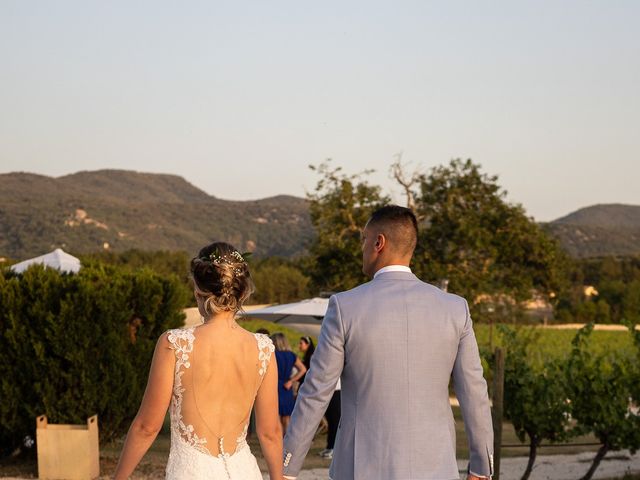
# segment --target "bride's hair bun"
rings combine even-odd
[[[255,288],[246,262],[240,253],[230,244],[223,242],[215,242],[201,249],[198,255],[191,262],[191,273],[195,286],[197,294],[204,298],[204,309],[210,315],[224,311],[238,312],[243,304],[253,292]]]

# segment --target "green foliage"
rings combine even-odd
[[[588,324],[577,333],[572,343],[572,352],[566,365],[567,383],[572,406],[572,415],[578,424],[576,430],[580,433],[592,432],[603,445],[595,457],[591,467],[583,479],[590,479],[598,465],[607,452],[613,450],[628,449],[633,453],[640,448],[640,415],[632,408],[640,402],[637,385],[639,372],[637,359],[632,359],[627,356],[618,355],[614,350],[604,354],[594,355],[589,348],[589,341],[593,328],[593,324]]]
[[[146,268],[133,272],[121,268],[96,265],[82,269],[78,275],[67,275],[37,266],[30,268],[22,276],[4,272],[0,276],[0,330],[3,336],[0,362],[6,371],[0,378],[0,454],[5,454],[19,446],[26,435],[34,436],[35,417],[45,413],[52,423],[85,423],[87,417],[95,413],[99,415],[101,438],[107,439],[124,432],[135,414],[143,392],[156,340],[166,329],[181,326],[183,321],[184,292],[174,277],[161,277]]]
[[[558,300],[555,314],[557,320],[561,322],[600,323],[623,323],[631,321],[636,323],[640,322],[640,257],[617,258],[606,257],[595,259],[579,260],[574,262],[573,267],[572,280],[573,287],[562,292]],[[584,295],[584,285],[594,286],[598,294],[589,298]]]
[[[517,329],[520,336],[530,336],[537,340],[527,349],[527,358],[534,368],[542,368],[545,361],[553,359],[566,362],[572,351],[572,341],[576,333],[576,329],[557,329],[532,326],[518,326]],[[615,351],[617,355],[624,356],[630,359],[634,358],[636,351],[631,337],[626,331],[594,331],[590,336],[589,348],[593,355],[601,355]],[[485,323],[474,323],[474,329],[479,346],[489,352],[489,339],[491,326]],[[506,349],[510,348],[509,342],[495,331],[502,327],[498,326],[493,332],[492,348],[498,346]]]
[[[249,299],[250,304],[283,303],[297,301],[311,296],[309,277],[303,273],[305,261],[295,261],[282,257],[254,258],[249,256],[248,260],[252,277],[256,286],[256,291]],[[195,302],[192,292],[193,287],[189,274],[189,268],[190,256],[185,252],[128,250],[124,252],[102,252],[84,255],[80,257],[83,265],[106,264],[119,266],[134,272],[140,269],[147,268],[162,276],[175,276],[179,281],[187,302],[185,306],[195,306]]]
[[[185,301],[184,307],[195,306],[195,300],[192,293],[193,289],[189,273],[189,267],[190,257],[185,251],[148,251],[132,249],[123,252],[103,251],[78,256],[83,266],[97,266],[105,264],[117,266],[132,272],[143,270],[149,270],[161,276],[177,278]]]
[[[541,366],[537,366],[529,359],[529,350],[534,348],[540,336],[540,330],[515,330],[500,324],[499,330],[507,346],[505,367],[504,392],[505,417],[512,422],[518,437],[522,442],[528,441],[530,447],[529,462],[522,480],[528,478],[534,464],[538,448],[544,440],[555,442],[566,441],[569,437],[569,424],[570,404],[567,400],[566,382],[564,374],[563,361],[558,359],[546,359]]]
[[[186,251],[155,251],[134,249],[121,252],[107,251],[96,252],[78,256],[84,266],[94,262],[105,264],[121,266],[133,271],[140,269],[149,269],[162,276],[173,275],[177,276],[181,280],[187,280],[189,276],[189,263],[191,258]]]
[[[502,325],[498,328],[508,346],[506,353],[508,360],[505,367],[505,414],[513,423],[517,434],[522,442],[528,436],[531,442],[539,443],[544,439],[554,442],[567,440],[569,406],[566,401],[567,395],[562,361],[555,359],[549,359],[540,366],[534,365],[529,359],[529,350],[534,348],[539,338],[533,330],[516,330]]]
[[[250,299],[250,303],[255,304],[288,303],[298,301],[311,296],[310,289],[310,279],[301,270],[299,263],[276,257],[252,261],[250,267],[251,274],[257,289]]]
[[[423,278],[436,284],[448,279],[448,289],[471,300],[472,314],[482,311],[477,303],[483,300],[504,306],[530,298],[534,290],[546,295],[559,290],[565,283],[565,260],[557,242],[547,235],[525,212],[521,206],[506,203],[506,194],[497,183],[497,177],[482,173],[479,166],[470,161],[455,159],[447,165],[434,168],[430,174],[422,177],[417,202],[417,211],[425,226],[421,229],[418,246],[414,259],[416,273]]]
[[[637,409],[640,397],[640,333],[632,322],[627,322],[628,331],[593,331],[592,323],[579,331],[521,327],[515,329],[502,325],[497,326],[499,333],[494,344],[506,349],[504,396],[505,417],[511,420],[520,441],[529,441],[529,462],[521,479],[527,479],[532,470],[538,447],[543,443],[564,442],[575,436],[593,434],[603,443],[583,480],[591,478],[601,460],[612,450],[627,449],[634,451],[640,448],[640,416]],[[489,326],[475,324],[474,328],[484,357],[491,359],[491,350],[485,346]]]
[[[361,270],[361,232],[371,214],[378,208],[388,203],[390,199],[382,194],[380,187],[371,185],[361,178],[372,171],[350,176],[342,173],[340,167],[333,168],[328,160],[318,166],[310,166],[322,176],[316,185],[315,193],[308,195],[311,221],[316,231],[316,236],[310,247],[311,264],[309,272],[314,286],[319,290],[338,291],[352,288],[367,280]]]

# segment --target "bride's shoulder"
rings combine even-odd
[[[271,351],[273,352],[275,349],[275,347],[272,340],[268,335],[260,333],[253,333],[252,335],[254,336],[258,343],[260,349],[267,348]]]
[[[194,334],[194,327],[190,327],[188,328],[180,328],[170,329],[164,332],[160,337],[158,343],[169,348],[175,349],[177,347],[192,344],[195,337]]]
[[[255,342],[257,341],[259,346],[261,349],[268,346],[273,346],[273,343],[269,335],[264,334],[260,333],[254,333],[246,329],[242,328],[243,333],[246,335],[247,339],[251,339],[251,341]]]

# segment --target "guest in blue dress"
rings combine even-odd
[[[295,402],[293,394],[293,384],[305,375],[307,369],[303,363],[292,350],[284,334],[280,333],[275,333],[271,337],[276,349],[275,353],[277,362],[278,374],[278,395],[279,411],[284,435],[288,426],[291,414],[293,410]],[[292,371],[294,367],[297,369],[296,375],[292,376]]]

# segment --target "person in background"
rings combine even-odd
[[[261,334],[268,335],[269,337],[270,333],[269,330],[268,330],[265,328],[260,328],[256,331],[257,334]]]
[[[302,362],[308,370],[310,366],[311,358],[315,350],[315,346],[313,340],[309,335],[301,337],[298,345],[299,349],[303,354],[303,358]],[[302,384],[306,376],[306,372],[300,379],[300,387]]]
[[[305,375],[307,368],[292,350],[284,334],[280,333],[274,333],[271,338],[275,346],[275,353],[277,362],[278,374],[278,405],[280,418],[284,433],[286,431],[295,402],[293,394],[293,384]],[[294,366],[298,370],[296,374],[291,377]]]

